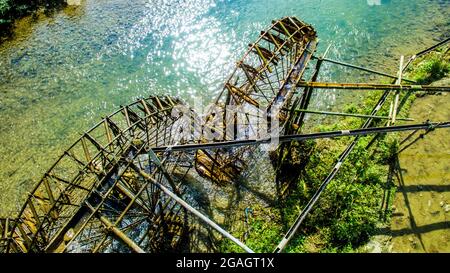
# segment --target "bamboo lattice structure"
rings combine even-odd
[[[249,49],[237,63],[236,67],[225,84],[223,90],[215,101],[216,107],[207,114],[206,122],[202,130],[211,130],[214,134],[214,140],[219,141],[250,139],[257,139],[265,136],[266,130],[262,133],[260,125],[268,122],[269,126],[274,120],[282,129],[288,120],[288,111],[291,107],[297,84],[301,81],[310,59],[315,51],[318,42],[315,29],[294,17],[287,17],[277,21],[273,21],[268,30],[262,31],[255,43],[249,45]],[[231,154],[219,150],[213,151],[198,150],[196,157],[196,168],[199,173],[221,184],[233,182],[245,166],[243,162],[239,161],[245,149],[233,150]],[[203,136],[212,136],[203,132]],[[296,124],[297,129],[301,125]]]

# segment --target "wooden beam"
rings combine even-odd
[[[145,253],[145,251],[131,239],[124,233],[119,229],[112,224],[107,218],[99,214],[98,218],[114,235],[134,251],[134,252],[139,253]]]

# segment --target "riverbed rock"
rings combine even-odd
[[[370,242],[367,247],[369,253],[382,253],[382,246],[380,242],[379,242],[373,241],[375,242]]]
[[[445,212],[449,212],[450,210],[450,204],[447,204],[447,206],[446,204],[444,208]]]

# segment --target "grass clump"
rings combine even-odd
[[[450,70],[450,54],[449,47],[445,47],[437,51],[430,53],[430,54],[415,61],[416,63],[408,72],[408,76],[420,84],[429,84],[433,82],[441,79],[445,77],[449,74]]]

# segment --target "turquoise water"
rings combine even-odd
[[[410,55],[450,35],[450,1],[446,0],[255,0],[218,1],[208,0],[163,1],[125,0],[85,0],[80,7],[69,7],[49,15],[20,20],[13,38],[0,45],[0,215],[12,213],[20,206],[25,195],[57,158],[81,133],[120,105],[151,94],[171,94],[191,102],[203,98],[206,102],[214,97],[248,44],[274,19],[292,14],[315,26],[320,39],[319,53],[331,43],[330,57],[395,73],[400,54]],[[345,73],[327,68],[321,80],[342,78]]]

